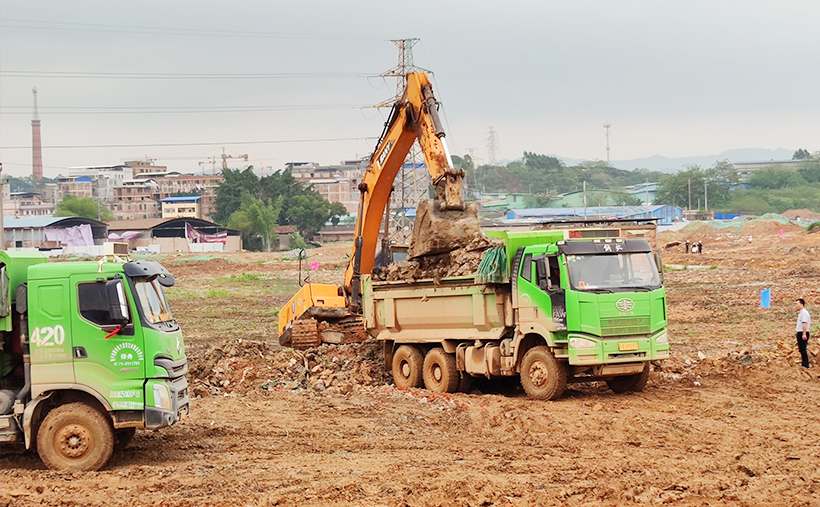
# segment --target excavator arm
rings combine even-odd
[[[390,198],[393,183],[415,140],[418,140],[436,193],[436,199],[441,210],[464,210],[461,186],[464,172],[453,168],[444,138],[445,134],[438,113],[438,106],[427,75],[423,73],[412,73],[407,75],[407,84],[404,96],[394,106],[379,143],[372,156],[365,175],[359,187],[361,194],[353,256],[345,274],[345,292],[355,299],[360,291],[359,276],[363,273],[370,273],[374,267],[375,255],[386,204]]]
[[[279,316],[280,343],[311,345],[316,335],[316,320],[340,322],[360,312],[361,296],[360,278],[362,273],[370,273],[374,267],[381,226],[394,181],[415,141],[419,142],[436,194],[436,200],[420,203],[419,210],[425,218],[425,233],[414,230],[413,237],[431,232],[435,237],[434,245],[458,243],[465,230],[478,229],[478,221],[474,206],[466,212],[462,196],[463,170],[453,168],[444,138],[445,134],[438,113],[438,105],[426,72],[408,73],[405,94],[395,103],[359,188],[361,196],[357,218],[354,251],[345,273],[344,285],[340,287],[307,283],[281,310]],[[464,215],[472,225],[455,227],[438,225],[447,221],[464,221]],[[437,246],[416,248],[415,256],[433,252]],[[293,328],[293,342],[288,336]],[[293,323],[301,319],[310,322],[298,322],[298,326]]]

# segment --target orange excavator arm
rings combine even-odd
[[[438,105],[426,72],[408,73],[405,94],[395,103],[359,188],[361,193],[353,255],[346,271],[343,287],[308,283],[280,310],[279,319],[280,344],[290,343],[289,330],[299,322],[313,327],[308,331],[301,329],[293,333],[293,344],[310,345],[316,335],[314,322],[308,322],[310,318],[336,320],[343,319],[351,313],[359,313],[361,300],[360,279],[362,273],[370,273],[374,266],[381,224],[394,181],[415,141],[419,142],[435,189],[437,206],[442,210],[463,210],[462,188],[463,170],[453,168],[444,139],[445,134],[438,114]]]
[[[419,141],[436,193],[436,198],[442,210],[460,210],[464,208],[461,185],[464,174],[463,170],[454,170],[444,139],[445,135],[438,113],[438,106],[426,73],[418,72],[408,74],[405,94],[394,106],[379,143],[372,156],[365,175],[359,189],[362,195],[357,219],[354,252],[345,274],[344,291],[355,299],[360,292],[359,275],[372,272],[385,207],[390,197],[393,183],[415,140]]]

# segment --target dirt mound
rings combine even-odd
[[[202,358],[191,358],[194,365],[190,373],[192,395],[205,397],[210,395],[239,394],[276,389],[294,391],[311,390],[318,393],[348,393],[357,385],[383,384],[390,381],[390,374],[385,371],[381,354],[381,344],[372,340],[362,343],[339,345],[324,344],[301,352],[260,341],[236,339],[225,341],[207,350]]]
[[[443,278],[459,276],[468,276],[476,273],[484,252],[492,247],[501,246],[501,242],[489,239],[481,232],[477,232],[464,247],[448,252],[434,255],[419,257],[393,264],[385,268],[378,268],[374,270],[373,276],[374,280],[383,280],[396,281],[400,280],[411,281],[421,279],[433,279],[437,281]]]
[[[799,220],[807,222],[811,222],[820,221],[820,214],[811,211],[807,209],[796,209],[792,210],[788,210],[781,215],[791,220]]]

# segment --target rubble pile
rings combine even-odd
[[[348,393],[358,386],[390,383],[390,375],[385,370],[380,343],[372,340],[362,343],[339,345],[324,344],[307,350],[299,351],[260,341],[237,339],[223,342],[208,349],[200,359],[191,358],[194,365],[190,371],[191,395],[203,397],[214,395],[239,394],[268,390],[309,391],[320,393]]]
[[[474,275],[477,270],[485,251],[492,247],[501,246],[503,242],[492,240],[479,231],[462,247],[448,252],[418,257],[390,265],[391,266],[374,269],[373,279],[381,281],[410,281],[422,279],[432,279],[437,281],[443,278]]]

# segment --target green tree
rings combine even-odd
[[[810,183],[815,183],[820,182],[820,152],[816,152],[816,153],[805,158],[801,161],[798,167],[798,172],[804,179]]]
[[[237,170],[227,169],[222,171],[224,182],[220,184],[216,191],[217,200],[216,198],[215,211],[211,217],[215,222],[226,225],[232,214],[241,208],[243,194],[248,193],[255,197],[260,198],[259,191],[259,179],[253,171],[251,166],[243,170]]]
[[[712,168],[715,174],[717,181],[723,184],[727,188],[731,188],[739,183],[739,178],[737,174],[737,170],[734,168],[733,164],[726,159],[720,161],[716,161]]]
[[[806,150],[801,148],[794,152],[792,159],[795,160],[799,160],[806,159],[811,157],[811,154]]]
[[[67,194],[60,203],[56,205],[54,216],[74,216],[105,221],[114,219],[115,217],[107,207],[101,200],[88,197],[82,198]]]
[[[329,220],[333,221],[334,217],[340,217],[348,213],[340,203],[336,203],[338,206],[333,205],[316,193],[312,192],[301,195],[295,196],[290,200],[290,206],[288,210],[287,222],[295,226],[307,239],[311,239],[325,224]]]
[[[252,197],[266,203],[274,203],[281,198],[282,206],[278,218],[279,225],[295,225],[303,236],[310,238],[329,220],[338,222],[339,218],[348,213],[340,203],[331,204],[310,187],[305,187],[293,177],[289,169],[259,178],[250,167],[244,170],[223,170],[224,182],[217,189],[216,211],[211,217],[218,223],[227,224],[232,214],[241,208],[244,194],[248,194]]]
[[[768,189],[778,189],[788,187],[799,187],[807,184],[807,182],[798,172],[785,168],[769,166],[755,171],[749,176],[748,181],[749,186],[753,188]]]
[[[654,203],[659,204],[677,205],[686,208],[695,208],[699,205],[705,208],[707,199],[710,208],[721,208],[729,199],[729,191],[727,187],[722,185],[714,168],[706,170],[697,165],[690,165],[686,169],[672,175],[668,175],[660,180]]]
[[[239,230],[243,236],[243,243],[253,246],[259,242],[262,251],[271,251],[276,235],[276,230],[284,198],[279,198],[274,202],[265,202],[252,196],[248,193],[244,193],[241,199],[240,209],[232,214],[228,222],[228,228]]]

